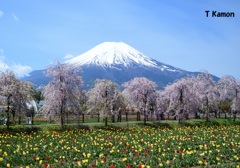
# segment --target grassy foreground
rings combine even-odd
[[[143,122],[135,122],[109,123],[109,127],[105,127],[103,123],[85,123],[78,125],[73,123],[64,130],[60,130],[58,125],[55,124],[26,126],[26,125],[15,126],[8,130],[1,126],[0,143],[0,167],[22,167],[26,168],[37,167],[87,167],[108,167],[113,168],[117,167],[121,168],[162,167],[228,167],[239,168],[240,164],[240,125],[239,121],[235,122],[222,119],[224,120],[214,120],[210,122],[206,122],[203,120],[189,120],[180,125],[176,121],[168,120],[157,122],[147,122],[147,125],[143,125]],[[87,129],[78,129],[80,127]]]

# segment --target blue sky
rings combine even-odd
[[[226,75],[231,75],[240,80],[240,0],[203,0],[199,1],[191,0],[96,0],[68,0],[70,1],[48,0],[0,0],[0,71],[7,67],[13,69],[21,76],[32,70],[43,69],[56,60],[64,61],[64,56],[76,56],[81,54],[92,48],[102,42],[113,41],[117,42],[121,41],[126,43],[150,57],[167,64],[190,71],[206,71],[219,77]],[[206,17],[205,10],[215,10],[221,12],[235,12],[235,18],[220,18]]]

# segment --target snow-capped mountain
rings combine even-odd
[[[130,46],[122,42],[105,42],[98,45],[92,49],[79,56],[73,58],[67,61],[66,62],[66,63],[70,63],[76,65],[74,66],[93,65],[97,65],[105,67],[110,67],[113,65],[121,65],[125,67],[131,66],[133,64],[141,64],[147,66],[154,67],[158,66],[157,65],[151,58],[147,57],[143,54]]]
[[[111,80],[115,82],[120,85],[125,82],[130,80],[136,77],[145,77],[151,80],[156,82],[161,89],[168,84],[173,82],[177,79],[184,77],[188,75],[196,75],[198,72],[190,72],[162,63],[151,58],[146,56],[142,53],[128,45],[122,42],[105,42],[98,45],[92,49],[80,55],[68,60],[63,63],[67,64],[71,64],[75,67],[80,67],[84,70],[80,75],[82,76],[85,83],[85,88],[87,89],[93,86],[95,79],[106,79]],[[44,76],[44,70],[38,70],[30,73],[30,76],[22,78],[22,80],[27,80],[37,85],[46,84],[51,80]]]
[[[126,68],[131,67],[136,65],[138,66],[142,66],[154,68],[159,68],[163,71],[164,70],[175,71],[179,69],[169,67],[165,65],[159,65],[159,62],[150,58],[150,57],[145,56],[144,54],[130,46],[122,42],[105,42],[98,45],[92,49],[86,52],[79,56],[77,56],[71,59],[66,61],[65,63],[69,64],[73,64],[75,66],[87,66],[91,65],[100,66],[106,68],[118,68],[120,65],[122,68]]]

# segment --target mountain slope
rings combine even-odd
[[[83,70],[82,76],[85,83],[85,88],[87,89],[93,86],[95,79],[108,79],[113,81],[119,84],[119,85],[136,77],[145,77],[151,80],[156,82],[160,89],[166,85],[175,81],[175,80],[188,75],[194,75],[197,73],[190,72],[162,63],[151,58],[146,56],[142,53],[128,45],[122,42],[105,42],[98,45],[92,49],[80,55],[66,61],[63,63],[73,65],[75,68],[80,66]],[[28,80],[36,84],[36,85],[45,84],[50,80],[44,76],[43,69],[38,71],[33,71],[28,77],[24,77],[23,80]]]

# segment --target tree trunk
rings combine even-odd
[[[235,123],[236,117],[236,112],[234,110],[233,115],[233,120]]]
[[[146,110],[144,108],[144,125],[146,125],[146,119],[147,121],[146,114]]]
[[[64,116],[63,109],[63,104],[61,105],[60,114],[60,121],[61,129],[65,128],[64,127],[64,118],[63,114]]]
[[[10,123],[9,117],[10,118],[9,112],[9,108],[8,106],[7,115],[7,122],[6,120],[7,129],[9,129]]]
[[[198,119],[198,112],[195,112],[195,119]]]
[[[85,122],[84,115],[84,113],[82,113],[83,123]]]
[[[21,123],[21,116],[19,116],[18,121],[19,126]]]
[[[33,126],[34,122],[34,112],[33,112],[31,117],[32,119],[31,123]]]
[[[10,117],[10,96],[8,96],[7,103],[7,112],[6,110],[7,114],[7,122],[6,120],[7,129],[9,129],[10,125],[10,119],[9,121]]]
[[[208,123],[209,119],[209,114],[207,112],[206,116],[206,120]]]
[[[21,105],[19,105],[18,108],[18,114],[19,112],[18,116],[19,115],[18,122],[19,126],[21,123],[21,110],[22,112],[21,108],[22,110]],[[20,102],[23,102],[22,98]]]
[[[137,121],[140,121],[140,112],[138,110],[137,115]]]
[[[144,125],[146,125],[146,115],[144,115]]]
[[[61,111],[61,117],[60,118],[61,122],[60,120],[61,125],[61,129],[65,128],[64,127],[64,120],[63,113]]]
[[[180,109],[180,111],[178,115],[178,120],[180,125],[182,117],[184,117],[183,114],[183,109]]]
[[[105,117],[105,126],[109,125],[108,124],[107,119],[108,121],[108,117]]]

